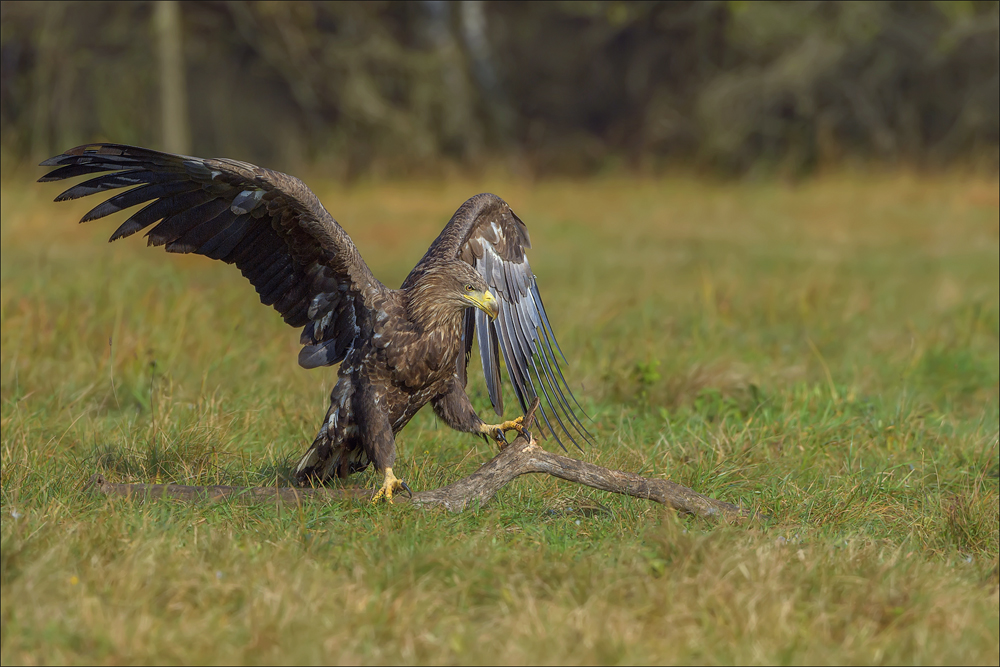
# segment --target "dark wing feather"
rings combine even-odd
[[[544,424],[562,446],[561,433],[576,445],[578,439],[591,440],[590,435],[577,415],[583,412],[564,378],[556,353],[566,363],[554,335],[525,252],[531,246],[527,228],[502,199],[491,194],[481,194],[468,200],[458,210],[404,283],[404,289],[423,273],[423,267],[442,257],[461,258],[476,268],[494,291],[500,302],[500,312],[497,320],[490,322],[484,312],[476,310],[474,318],[467,316],[463,333],[466,349],[470,350],[473,334],[477,338],[485,378],[491,401],[498,415],[503,413],[503,400],[500,383],[500,354],[503,356],[514,391],[523,411],[537,397],[541,398],[540,410]],[[460,377],[465,379],[465,369],[461,368]]]
[[[41,178],[40,182],[56,181],[88,174],[101,174],[67,189],[55,201],[73,199],[119,188],[130,188],[94,207],[80,222],[97,219],[145,203],[116,229],[110,240],[126,237],[155,224],[147,233],[149,245],[164,246],[168,252],[195,253],[236,265],[256,289],[264,305],[272,305],[292,327],[304,327],[299,363],[308,368],[337,363],[345,357],[357,336],[361,309],[371,308],[373,299],[385,289],[373,276],[348,235],[328,213],[311,190],[294,177],[233,160],[196,158],[113,144],[89,144],[44,161],[41,166],[58,167]]]

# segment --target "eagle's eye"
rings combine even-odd
[[[475,288],[474,287],[471,283],[467,284],[465,286],[466,291],[472,292]]]

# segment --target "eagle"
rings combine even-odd
[[[395,436],[426,403],[452,429],[491,438],[500,449],[507,443],[505,432],[516,431],[530,438],[520,418],[487,424],[476,412],[466,392],[467,372],[474,338],[478,345],[488,394],[496,415],[503,415],[500,355],[522,410],[537,397],[542,398],[543,427],[564,447],[562,437],[577,445],[591,438],[579,415],[584,415],[564,376],[558,358],[567,363],[557,342],[524,250],[531,246],[526,225],[498,195],[478,194],[461,205],[398,290],[385,286],[371,272],[350,237],[303,182],[283,173],[225,158],[203,159],[119,144],[97,143],[80,146],[40,163],[55,168],[38,180],[47,182],[100,173],[64,191],[55,201],[69,200],[127,187],[89,211],[79,222],[95,220],[144,203],[109,237],[112,242],[153,226],[146,234],[148,244],[175,253],[194,253],[235,265],[255,288],[262,303],[273,307],[290,326],[301,329],[299,364],[308,369],[339,364],[329,407],[318,433],[295,468],[295,481],[306,486],[346,477],[373,464],[383,480],[371,501],[392,501],[393,494],[410,487],[393,473],[396,455]]]

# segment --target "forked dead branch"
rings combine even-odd
[[[396,495],[393,502],[408,503],[423,507],[444,507],[453,512],[484,506],[506,485],[521,475],[532,473],[542,473],[600,490],[651,500],[668,506],[678,511],[703,517],[736,520],[751,517],[750,512],[735,505],[707,497],[687,487],[664,479],[643,477],[633,473],[614,470],[543,450],[535,440],[519,436],[471,475],[439,489],[415,492],[412,496]],[[370,500],[371,490],[359,488],[322,488],[206,486],[192,486],[165,484],[120,484],[109,482],[99,473],[91,479],[92,487],[105,494],[139,499],[167,497],[187,501],[215,501],[240,498],[257,501],[296,503],[308,498],[331,500]],[[533,426],[537,398],[524,416],[524,425]]]

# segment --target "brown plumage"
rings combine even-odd
[[[239,161],[188,157],[117,144],[92,144],[79,147],[41,163],[56,168],[39,180],[43,182],[100,173],[60,194],[56,202],[119,188],[131,188],[103,202],[83,217],[84,223],[143,203],[111,236],[112,242],[154,225],[147,233],[149,245],[163,245],[168,252],[195,253],[236,265],[257,291],[263,304],[273,306],[290,326],[302,328],[299,362],[305,369],[341,363],[327,414],[316,438],[297,466],[296,477],[303,483],[345,477],[374,463],[385,479],[375,498],[386,497],[405,485],[393,475],[396,435],[426,402],[451,428],[504,441],[503,430],[523,430],[518,419],[491,426],[478,417],[466,394],[467,366],[474,337],[478,340],[489,396],[498,415],[503,411],[499,359],[502,354],[521,409],[541,394],[543,422],[558,440],[590,437],[577,416],[579,409],[555,359],[559,350],[524,251],[531,245],[525,225],[498,196],[483,193],[468,200],[458,210],[398,290],[389,289],[375,278],[346,233],[301,180]]]

